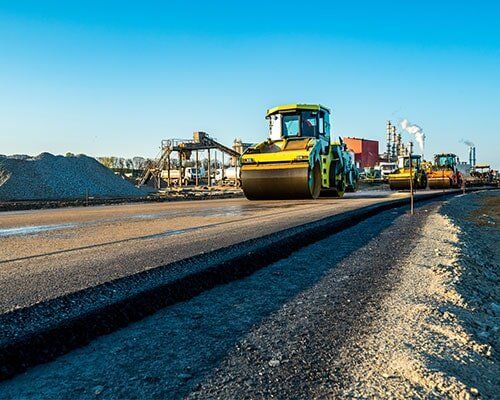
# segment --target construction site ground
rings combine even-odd
[[[0,384],[0,399],[74,399],[283,398],[430,398],[441,399],[497,398],[499,383],[498,329],[500,313],[498,231],[500,216],[500,191],[488,191],[427,202],[418,206],[414,216],[409,215],[407,207],[382,212],[354,226],[304,248],[246,278],[213,288],[187,301],[176,304],[67,354],[50,363],[41,365]],[[296,214],[306,215],[322,209],[370,199],[362,198],[357,200],[316,203],[314,208],[296,201],[284,214],[288,220]],[[254,205],[253,218],[263,221],[270,216]],[[137,215],[128,206],[117,211],[115,217]],[[228,201],[223,208],[234,206],[242,214],[245,208],[239,201]],[[102,220],[98,215],[79,215],[79,222]],[[48,213],[44,217],[47,224],[55,217]],[[207,212],[220,213],[216,205]]]

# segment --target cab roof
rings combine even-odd
[[[330,109],[319,104],[300,104],[297,103],[293,104],[289,104],[277,106],[267,110],[266,117],[275,114],[282,112],[290,112],[308,110],[312,111],[316,111],[323,110],[330,114]]]
[[[416,159],[421,158],[421,155],[417,154],[413,154],[411,155],[412,159]],[[404,156],[400,156],[397,158],[409,158],[409,155],[405,155]]]

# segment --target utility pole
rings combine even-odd
[[[208,187],[211,187],[211,151],[212,150],[208,149],[208,183]]]
[[[179,152],[179,177],[178,186],[181,187],[183,186],[184,175],[183,172],[183,161],[182,163],[183,157],[183,153],[181,152]]]
[[[199,157],[198,150],[196,150],[195,153],[195,186],[198,187],[199,185]]]
[[[217,180],[216,182],[217,176],[218,167],[217,156],[217,149],[214,149],[214,155],[215,165],[214,180],[217,185]]]
[[[387,121],[386,134],[387,132],[387,145],[386,149],[387,161],[390,162],[391,160],[391,139],[392,129],[392,125],[391,121]]]
[[[167,184],[170,189],[171,183],[171,176],[170,172],[171,168],[171,163],[170,152],[167,157]]]
[[[222,159],[221,172],[221,186],[223,185],[224,179],[224,173],[225,169],[224,162],[225,161],[224,158],[224,152],[222,152],[221,155]]]
[[[442,182],[444,182],[444,168],[441,167],[442,169],[441,168],[442,172]],[[445,191],[445,187],[443,183],[443,194]],[[451,189],[451,186],[450,187]]]
[[[413,143],[411,140],[409,143],[409,160],[410,180],[410,211],[412,216],[414,213],[414,201],[413,182],[412,153],[413,147]]]

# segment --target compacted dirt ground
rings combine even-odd
[[[103,399],[159,398],[226,399],[405,398],[499,398],[499,333],[500,301],[498,260],[500,191],[491,191],[451,198],[448,202],[437,201],[420,206],[413,217],[404,209],[385,212],[340,233],[307,247],[245,279],[215,288],[189,301],[172,306],[126,328],[101,338],[48,364],[42,365],[0,385],[0,399]]]

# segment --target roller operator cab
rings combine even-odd
[[[457,170],[458,159],[456,155],[449,153],[448,154],[442,153],[434,156],[434,164],[431,170],[428,174],[429,188],[434,189],[459,188],[462,184],[462,174]]]
[[[267,140],[250,147],[240,158],[242,189],[248,199],[285,199],[316,198],[322,195],[343,196],[344,192],[356,190],[358,176],[352,155],[341,140],[332,142],[330,134],[330,110],[320,105],[310,104],[290,104],[269,109],[266,116],[269,122],[269,136]]]
[[[427,185],[427,176],[425,170],[423,169],[420,155],[411,155],[411,165],[409,156],[402,156],[398,157],[398,167],[395,172],[389,175],[388,179],[391,190],[407,190],[413,187],[413,189],[425,189]]]

